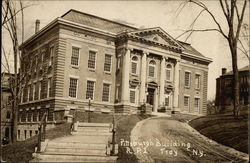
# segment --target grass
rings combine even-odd
[[[38,136],[36,135],[24,141],[16,142],[17,143],[7,145],[2,148],[2,152],[3,160],[9,162],[27,162],[32,159],[32,153],[34,153],[35,148],[37,145]],[[47,131],[46,136],[47,139],[52,139],[63,136],[66,136],[70,134],[70,130],[71,124],[67,123],[66,123],[58,125],[54,128]]]
[[[136,156],[132,154],[127,154],[125,147],[121,146],[120,145],[120,140],[122,139],[130,141],[130,133],[133,128],[136,124],[138,122],[144,119],[150,117],[146,115],[115,115],[115,120],[117,124],[116,140],[119,145],[118,162],[121,163],[136,163],[137,161]],[[16,142],[16,143],[4,146],[2,149],[3,160],[9,162],[27,162],[32,159],[32,153],[34,153],[34,150],[37,144],[37,136],[28,139],[24,141]],[[47,131],[46,136],[47,139],[53,139],[64,136],[70,135],[70,130],[71,124],[69,123],[66,123],[59,125],[54,128]],[[113,119],[113,115],[107,114],[90,113],[90,118],[91,122],[96,123],[112,123]],[[87,122],[88,116],[89,115],[85,112],[81,112],[77,113],[77,120],[81,122]],[[131,147],[130,150],[132,151]]]
[[[194,119],[195,120],[190,121],[190,125],[202,134],[209,138],[214,140],[224,145],[229,146],[233,148],[243,152],[248,153],[248,121],[246,117],[236,118],[235,118],[231,115],[220,114],[218,115],[211,115],[198,118]]]

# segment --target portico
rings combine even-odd
[[[121,102],[125,105],[133,105],[139,107],[142,105],[146,104],[151,106],[153,112],[158,112],[158,109],[163,108],[167,108],[173,110],[177,110],[178,106],[178,97],[179,75],[179,66],[180,54],[174,49],[167,49],[163,47],[156,45],[152,43],[148,45],[146,41],[140,40],[130,40],[121,47],[123,52],[122,85],[122,91]],[[129,83],[135,79],[139,81],[135,89],[131,91],[131,87]],[[131,64],[132,56],[135,56],[139,58],[136,66]],[[130,70],[137,68],[141,70],[137,74],[133,74]],[[167,71],[167,65],[170,65],[170,67]],[[134,96],[137,99],[133,100]]]

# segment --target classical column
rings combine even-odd
[[[146,82],[147,74],[146,76],[147,64],[146,60],[147,58],[147,54],[148,54],[147,52],[143,52],[142,56],[141,67],[141,77],[140,92],[140,104],[146,103]]]
[[[131,51],[130,49],[126,49],[126,51],[123,57],[123,61],[122,76],[122,102],[124,103],[128,103],[129,101],[129,80],[130,64],[130,51]]]
[[[160,87],[159,100],[159,104],[160,106],[164,106],[164,96],[165,78],[166,74],[165,76],[166,72],[165,74],[165,59],[163,56],[161,60],[161,65],[160,70],[161,68],[160,73]]]
[[[156,87],[154,94],[154,99],[153,112],[157,112],[158,104],[158,95],[159,97],[158,91],[158,87]]]
[[[175,111],[179,109],[179,104],[178,106],[179,98],[179,68],[180,70],[179,66],[179,62],[181,61],[177,60],[176,61],[175,67],[175,71],[174,76],[175,74],[174,83],[174,105],[173,103],[174,109]]]

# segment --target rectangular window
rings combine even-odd
[[[166,69],[166,80],[169,81],[171,80],[171,70],[170,69]]]
[[[21,136],[20,131],[20,130],[18,130],[18,139],[20,139],[20,134]]]
[[[41,99],[42,97],[42,82],[39,82],[38,93],[38,99]]]
[[[9,120],[11,119],[11,112],[9,111],[7,111],[6,115],[6,119]]]
[[[189,72],[185,72],[185,87],[190,87],[190,85],[191,73]]]
[[[133,74],[137,74],[137,63],[136,62],[132,62],[131,65],[132,70],[131,68],[131,70]]]
[[[77,81],[79,80],[72,78],[70,78],[69,92],[69,96],[75,98],[76,98],[77,92]]]
[[[169,106],[169,97],[165,97],[165,106]]]
[[[28,86],[27,90],[28,88],[27,93],[27,101],[30,101],[31,88],[31,86],[29,84]]]
[[[108,102],[109,100],[110,84],[105,84],[104,82],[103,87],[103,92],[102,97],[102,101],[104,101]]]
[[[80,49],[76,47],[72,47],[72,52],[71,61],[71,65],[78,66],[79,62],[79,53]]]
[[[135,90],[130,90],[130,103],[135,103],[135,97],[136,93]]]
[[[50,46],[49,55],[50,59],[49,60],[49,66],[51,66],[53,62],[54,54],[54,46],[52,46],[51,48]]]
[[[92,51],[89,51],[88,65],[88,68],[93,69],[95,69],[95,64],[96,56],[96,52]]]
[[[32,114],[31,108],[28,112],[27,110],[27,115],[28,113],[27,117],[27,121],[30,122],[31,122]]]
[[[155,67],[153,66],[149,66],[149,75],[150,77],[154,77],[154,71]]]
[[[27,130],[24,130],[24,138],[26,141],[27,135]]]
[[[87,81],[87,86],[86,95],[86,99],[90,99],[89,98],[93,100],[94,94],[94,86],[95,82],[93,81]]]
[[[195,98],[195,105],[194,103],[195,107],[195,109],[198,113],[199,110],[200,104],[200,99],[199,98]]]
[[[112,56],[107,54],[105,54],[105,58],[104,69],[105,72],[111,72],[111,62]]]
[[[37,122],[38,114],[38,110],[34,110],[33,115],[33,121],[36,122]]]
[[[47,91],[47,97],[52,97],[52,86],[51,88],[52,84],[52,78],[49,78],[47,82],[47,89],[48,93]]]
[[[32,137],[32,130],[30,130],[30,137]]]
[[[189,107],[189,96],[184,96],[184,107]]]
[[[195,89],[200,89],[200,83],[201,75],[197,74],[195,74]]]

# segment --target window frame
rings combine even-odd
[[[95,71],[97,66],[96,63],[97,59],[97,55],[98,51],[93,49],[90,49],[88,54],[88,58],[87,67],[89,70],[94,70]],[[90,53],[93,52],[95,53],[95,55],[94,68],[89,67],[89,61],[93,61],[94,60],[90,60]]]
[[[135,55],[134,54],[131,58],[131,62],[130,60],[131,64],[130,62],[131,66],[130,73],[134,75],[138,75],[139,73],[139,67],[138,69],[139,65],[138,67],[139,63],[138,65],[139,61],[139,57]],[[133,71],[133,65],[132,67],[133,63],[136,64],[135,70],[135,74]],[[136,60],[133,60],[133,58],[136,58]]]
[[[191,72],[189,71],[185,71],[184,74],[184,87],[186,88],[190,88],[191,86]],[[189,75],[188,81],[188,85],[186,85],[186,73],[190,74]]]
[[[137,103],[136,98],[136,89],[134,88],[130,88],[129,91],[129,102],[132,104],[136,105],[136,101]],[[134,92],[134,102],[131,102],[131,92]]]
[[[88,99],[90,98],[88,97],[87,99],[88,88],[88,81],[91,82],[93,82],[93,92],[92,96],[94,96],[90,99],[94,101],[95,97],[95,87],[96,81],[88,79],[87,78],[86,86],[85,99],[89,100]]]
[[[184,101],[183,102],[184,106],[183,104],[184,108],[188,108],[189,110],[190,106],[190,96],[188,95],[184,95],[183,97]],[[185,98],[189,99],[188,100],[188,105],[185,105]]]
[[[156,61],[153,59],[151,59],[148,63],[148,76],[154,78],[156,78],[156,72],[157,74],[156,70]],[[151,67],[155,68],[153,69],[154,71],[153,72],[153,76],[150,75],[150,67]],[[150,63],[152,60],[155,64],[152,64]]]
[[[165,73],[166,77],[166,81],[172,82],[173,80],[173,65],[169,63],[166,64]],[[167,79],[167,71],[169,71],[169,79]],[[168,65],[172,66],[170,67],[172,68],[168,68]]]
[[[194,100],[194,104],[195,112],[198,112],[199,114],[200,108],[200,97],[195,97]],[[198,107],[196,107],[196,100],[198,100]]]
[[[79,67],[80,57],[80,50],[81,48],[77,46],[72,45],[71,48],[71,62],[70,63],[72,67]],[[76,58],[77,57],[73,57],[73,51],[74,47],[76,49],[78,49],[78,56],[77,61],[77,65],[73,64],[72,63],[72,58]]]
[[[110,102],[110,96],[111,88],[111,84],[106,82],[103,82],[103,86],[102,97],[102,101],[105,102]],[[109,90],[108,95],[108,101],[105,101],[103,100],[104,96],[104,85],[108,85],[108,92]]]
[[[195,88],[196,90],[200,90],[201,88],[201,74],[197,73],[195,73]],[[196,82],[196,78],[198,75],[198,85]],[[197,88],[197,86],[198,86],[198,87]]]
[[[112,55],[110,54],[105,54],[104,57],[104,72],[107,73],[111,73],[112,71]],[[105,65],[107,64],[106,61],[106,56],[110,56],[110,64],[109,67],[110,65],[109,69],[111,70],[107,71],[105,69]]]
[[[78,79],[80,78],[72,77],[70,75],[69,80],[69,92],[68,97],[71,98],[77,99],[75,98],[77,98],[78,90]],[[75,93],[75,97],[70,96],[70,92],[71,86],[70,88],[71,79],[76,80],[76,84]]]

